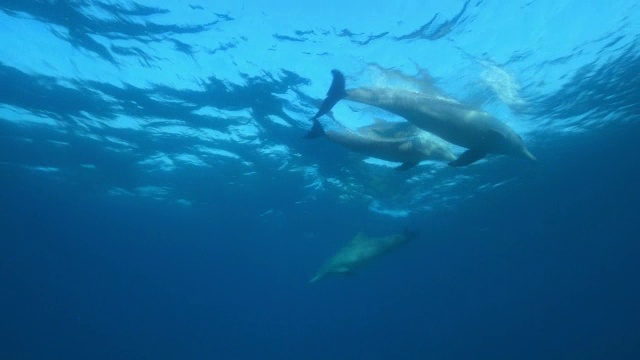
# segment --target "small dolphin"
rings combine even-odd
[[[377,118],[374,118],[374,123],[357,128],[357,132],[362,135],[372,137],[395,138],[417,136],[415,135],[424,136],[428,136],[434,139],[434,136],[423,130],[418,128],[408,121],[388,121]]]
[[[422,161],[428,160],[441,161],[453,161],[455,157],[448,147],[435,139],[431,139],[417,135],[395,138],[386,138],[374,135],[367,135],[353,132],[346,128],[342,131],[326,130],[324,128],[318,119],[313,119],[313,126],[306,138],[315,138],[324,136],[332,142],[343,146],[353,151],[372,157],[388,161],[403,163],[395,169],[399,170],[406,170],[412,168]],[[383,127],[379,123],[378,127]]]
[[[415,238],[417,234],[407,231],[403,234],[399,234],[383,237],[370,237],[361,232],[356,235],[351,241],[330,258],[326,262],[308,283],[313,283],[323,278],[329,274],[352,274],[354,270],[363,266],[373,259],[385,254]]]
[[[525,146],[520,136],[504,123],[487,113],[469,108],[453,100],[400,89],[374,88],[361,88],[346,90],[344,74],[337,70],[332,70],[333,78],[332,84],[326,97],[313,119],[314,120],[330,111],[339,100],[345,99],[378,107],[400,116],[422,129],[431,133],[451,143],[469,149],[456,159],[448,164],[452,166],[465,166],[473,163],[483,158],[489,153],[511,155],[536,160]]]

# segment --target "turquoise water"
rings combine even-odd
[[[640,86],[640,4],[636,1],[593,2],[558,1],[476,1],[377,3],[366,2],[297,4],[281,1],[268,3],[141,1],[0,1],[0,182],[4,190],[0,195],[0,357],[4,359],[283,359],[479,359],[636,359],[640,354],[638,209]],[[462,169],[427,161],[408,171],[394,171],[395,164],[358,155],[324,139],[303,138],[331,82],[331,69],[344,71],[349,86],[392,87],[449,98],[495,115],[521,135],[537,162],[494,155]],[[407,230],[417,231],[419,238],[350,275],[306,284],[323,262],[361,231],[379,237]],[[323,121],[354,131],[380,118],[401,123],[401,118],[371,107],[344,100]],[[451,146],[457,156],[465,149]]]

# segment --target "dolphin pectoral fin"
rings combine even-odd
[[[489,129],[488,132],[488,136],[492,144],[496,144],[500,147],[507,147],[509,142],[507,138],[501,133],[498,131],[493,129]]]
[[[333,69],[332,72],[333,78],[332,83],[326,97],[320,107],[318,111],[311,119],[316,119],[323,115],[327,114],[333,107],[336,103],[346,96],[345,83],[345,79],[343,74],[338,70]]]
[[[324,278],[324,274],[318,274],[316,275],[308,281],[309,284],[314,283],[321,279],[323,276]]]
[[[447,164],[453,167],[460,167],[469,165],[481,159],[486,156],[487,152],[480,150],[470,149],[466,151],[455,160]]]
[[[418,165],[418,162],[405,162],[400,165],[396,167],[395,166],[395,170],[400,171],[405,171],[410,169]]]
[[[506,139],[503,134],[498,131],[494,129],[489,129],[488,132],[492,137],[497,139],[501,139],[505,141],[506,141]]]

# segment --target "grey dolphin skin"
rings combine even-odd
[[[388,121],[377,118],[374,118],[374,123],[357,128],[358,133],[364,136],[374,136],[386,138],[391,138],[408,137],[418,135],[424,135],[428,134],[431,138],[433,135],[429,134],[407,121]]]
[[[317,119],[331,110],[335,104],[343,98],[349,100],[375,106],[400,116],[422,129],[435,135],[451,143],[469,149],[456,159],[448,164],[452,166],[465,166],[473,163],[483,158],[489,153],[509,155],[535,160],[534,156],[528,151],[520,136],[504,123],[487,113],[482,111],[469,108],[452,100],[400,89],[370,88],[345,89],[345,77],[339,70],[332,70],[333,80],[330,90],[312,121]]]
[[[388,161],[403,163],[395,169],[399,170],[407,170],[426,160],[443,161],[453,161],[455,157],[448,147],[440,142],[433,139],[429,139],[418,135],[403,137],[383,137],[358,133],[353,132],[346,128],[342,131],[325,130],[318,119],[313,119],[313,127],[306,137],[313,138],[324,136],[332,142],[343,146],[353,151],[372,157]],[[385,128],[379,121],[377,124],[378,128]]]
[[[316,274],[309,281],[309,283],[314,283],[330,274],[351,274],[357,269],[367,264],[372,260],[397,248],[405,244],[416,237],[417,234],[406,230],[404,234],[399,234],[383,237],[370,237],[363,233],[359,233],[347,244],[326,261]]]

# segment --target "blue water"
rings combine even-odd
[[[0,359],[640,359],[640,191],[636,188],[640,178],[640,4],[636,1],[493,1],[317,2],[233,2],[0,0],[0,269]],[[331,69],[342,69],[351,85],[395,87],[440,93],[494,114],[518,132],[538,159],[535,163],[504,156],[493,156],[463,169],[427,162],[406,172],[395,171],[386,163],[363,158],[322,139],[304,140],[309,122],[329,87]],[[323,262],[360,231],[381,237],[407,229],[417,230],[420,238],[352,275],[306,284]],[[343,101],[332,113],[345,127],[355,128],[387,114]]]

